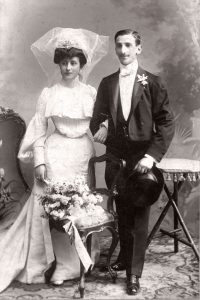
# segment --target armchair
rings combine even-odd
[[[0,107],[0,231],[4,230],[10,227],[16,218],[26,200],[26,195],[28,191],[28,186],[23,176],[17,155],[19,150],[20,143],[22,139],[26,129],[25,123],[18,114],[16,114],[13,110],[6,108]]]

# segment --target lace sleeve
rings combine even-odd
[[[44,143],[46,139],[47,125],[47,118],[45,117],[45,113],[48,89],[46,87],[42,92],[38,100],[38,102],[36,108],[36,112],[34,116],[31,120],[28,126],[23,140],[20,149],[18,156],[19,159],[25,162],[30,162],[33,158],[34,160],[34,166],[40,165],[45,163],[44,158]]]

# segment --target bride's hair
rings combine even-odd
[[[82,68],[87,62],[87,60],[82,50],[77,48],[71,47],[73,48],[56,48],[54,54],[54,62],[55,64],[59,64],[63,59],[68,58],[78,57],[80,62],[80,67]]]

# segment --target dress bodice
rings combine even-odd
[[[22,160],[27,161],[28,158],[34,154],[34,160],[37,161],[36,156],[42,156],[37,153],[41,153],[44,146],[47,135],[48,119],[52,119],[56,129],[56,131],[69,138],[77,138],[82,136],[88,132],[90,120],[92,116],[94,104],[96,96],[96,90],[92,86],[84,84],[77,80],[74,87],[70,88],[65,86],[60,82],[48,88],[44,88],[38,100],[35,114],[29,124],[22,144],[18,156]]]
[[[48,89],[44,90],[44,96],[45,114],[44,112],[46,118],[51,118],[55,126],[56,130],[62,134],[66,135],[67,137],[74,138],[79,137],[86,133],[89,128],[89,123],[92,116],[94,103],[96,92],[94,88],[79,82],[74,88],[68,88],[59,83]]]
[[[82,119],[91,118],[92,116],[95,98],[96,96],[96,90],[89,85],[84,84],[78,81],[76,85],[72,88],[67,88],[69,87],[64,86],[60,83],[56,84],[50,88],[46,88],[42,91],[41,95],[42,101],[40,109],[44,110],[44,116],[48,118],[52,116],[67,117],[71,119]]]

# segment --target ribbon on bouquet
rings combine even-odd
[[[85,247],[77,229],[75,225],[73,216],[70,216],[66,219],[69,220],[63,227],[65,231],[69,236],[70,240],[74,242],[75,248],[80,259],[86,271],[87,272],[90,267],[94,265]]]

